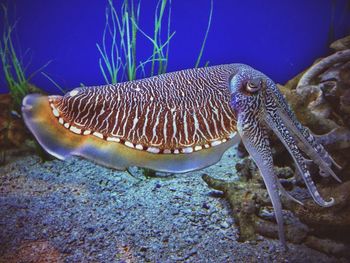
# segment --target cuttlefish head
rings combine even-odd
[[[237,129],[247,150],[257,165],[263,178],[274,208],[277,222],[279,226],[279,232],[280,240],[285,244],[284,238],[281,205],[278,193],[279,190],[288,195],[279,182],[274,173],[272,156],[267,131],[270,129],[275,133],[285,146],[294,160],[297,170],[304,180],[307,187],[314,201],[321,206],[327,207],[332,205],[335,201],[332,197],[328,202],[322,198],[312,180],[310,173],[306,164],[307,160],[305,154],[319,166],[321,172],[325,175],[330,175],[339,180],[330,167],[334,162],[322,145],[317,142],[308,129],[301,125],[288,105],[282,95],[273,81],[263,74],[247,66],[242,66],[235,75],[233,75],[230,81],[231,99],[231,106],[235,111],[237,122]]]

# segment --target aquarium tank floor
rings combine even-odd
[[[339,260],[301,245],[289,244],[289,252],[280,251],[279,241],[260,237],[258,241],[241,243],[237,241],[238,229],[233,220],[228,202],[222,198],[220,192],[210,189],[200,177],[205,173],[214,177],[232,181],[236,179],[235,165],[239,160],[236,147],[227,152],[219,163],[203,170],[184,174],[162,176],[147,178],[137,173],[132,176],[126,172],[113,171],[79,158],[73,158],[65,162],[55,160],[43,162],[36,154],[16,151],[7,155],[7,163],[0,167],[1,184],[0,189],[0,262],[229,262],[339,262]]]

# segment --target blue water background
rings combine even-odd
[[[283,83],[305,69],[317,58],[329,54],[330,28],[334,30],[334,39],[350,34],[350,19],[349,0],[296,0],[292,1],[270,0],[263,1],[253,0],[214,0],[212,24],[203,56],[201,66],[207,61],[212,65],[227,63],[246,63],[262,71],[277,82]],[[35,71],[50,60],[51,64],[43,71],[65,89],[69,90],[81,84],[88,85],[105,84],[98,63],[100,57],[95,43],[101,43],[103,30],[105,25],[105,10],[108,0],[5,0],[0,1],[8,5],[11,20],[17,19],[15,45],[22,55],[24,64],[28,66],[27,75]],[[177,32],[171,42],[168,72],[193,67],[198,55],[207,25],[210,7],[210,0],[173,0],[171,29]],[[142,0],[141,5],[140,27],[150,35],[153,31],[153,17],[156,1]],[[143,60],[151,54],[152,48],[149,41],[140,34],[137,45],[138,58]],[[39,73],[30,82],[51,93],[59,93],[56,87],[45,77]],[[1,69],[0,90],[4,92],[6,86]],[[115,1],[118,10],[121,1]]]

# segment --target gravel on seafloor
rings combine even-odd
[[[219,163],[203,170],[181,174],[146,178],[140,174],[132,176],[127,173],[105,168],[83,159],[76,157],[64,162],[57,160],[44,162],[35,154],[25,153],[15,156],[7,156],[7,164],[0,168],[0,262],[318,262],[340,262],[336,259],[301,245],[289,244],[289,249],[286,253],[280,249],[278,240],[272,240],[261,237],[259,241],[242,243],[237,241],[238,233],[228,203],[220,196],[220,192],[209,189],[200,176],[204,173],[226,180],[236,180],[235,165],[240,159],[236,156],[236,149],[232,148],[223,157]]]

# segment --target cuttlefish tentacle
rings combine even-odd
[[[279,180],[277,180],[278,186],[281,194],[288,198],[290,200],[302,206],[304,206],[304,203],[301,201],[297,199],[293,196],[287,191],[286,190],[283,186]]]
[[[331,167],[332,162],[336,167],[341,168],[326,151],[322,145],[318,144],[314,137],[309,130],[304,127],[301,133],[299,128],[298,130],[288,118],[283,110],[278,109],[278,114],[281,118],[290,131],[294,134],[299,147],[304,152],[311,158],[313,162],[318,165],[320,169],[326,176],[330,175],[339,182],[341,182],[341,180],[334,172],[330,167]]]
[[[332,198],[328,201],[326,201],[322,198],[317,189],[311,178],[311,176],[304,161],[304,158],[298,148],[295,140],[296,136],[289,131],[280,117],[277,113],[277,111],[273,112],[270,111],[266,118],[266,121],[283,143],[291,155],[295,163],[300,174],[301,174],[308,189],[315,202],[321,206],[326,207],[332,206],[334,203],[334,199]]]
[[[277,86],[272,84],[270,89],[274,91],[271,95],[275,98],[275,101],[278,105],[278,110],[281,116],[284,120],[289,129],[292,129],[293,131],[303,143],[300,144],[308,155],[314,160],[316,164],[320,166],[321,170],[327,174],[329,174],[339,182],[341,181],[334,173],[329,167],[333,164],[339,169],[340,167],[324,148],[322,145],[317,142],[315,138],[311,133],[309,129],[301,124],[297,119],[294,113],[286,102],[281,93],[278,91]]]
[[[238,118],[237,129],[248,152],[258,167],[259,171],[262,176],[268,192],[270,198],[275,212],[275,216],[278,226],[278,230],[279,238],[283,246],[286,247],[285,236],[283,229],[283,224],[282,205],[279,196],[279,187],[278,180],[274,172],[273,160],[270,147],[269,142],[265,128],[258,122],[245,116],[240,116],[242,117]]]
[[[226,150],[238,142],[240,136],[249,153],[257,165],[263,178],[274,208],[281,242],[285,247],[285,238],[283,230],[282,209],[278,191],[297,202],[301,203],[286,192],[274,173],[272,156],[266,129],[271,128],[284,144],[292,156],[314,200],[322,206],[331,206],[333,200],[327,202],[320,196],[311,178],[301,151],[305,152],[320,168],[324,172],[339,180],[330,167],[334,161],[323,147],[318,143],[307,129],[300,124],[272,80],[260,72],[240,63],[202,68],[190,69],[139,80],[103,86],[77,88],[62,96],[48,96],[33,94],[24,97],[22,108],[23,118],[26,124],[43,148],[52,155],[62,160],[74,155],[81,156],[105,166],[121,170],[125,170],[132,165],[166,172],[179,173],[197,170],[214,164],[219,161]]]

